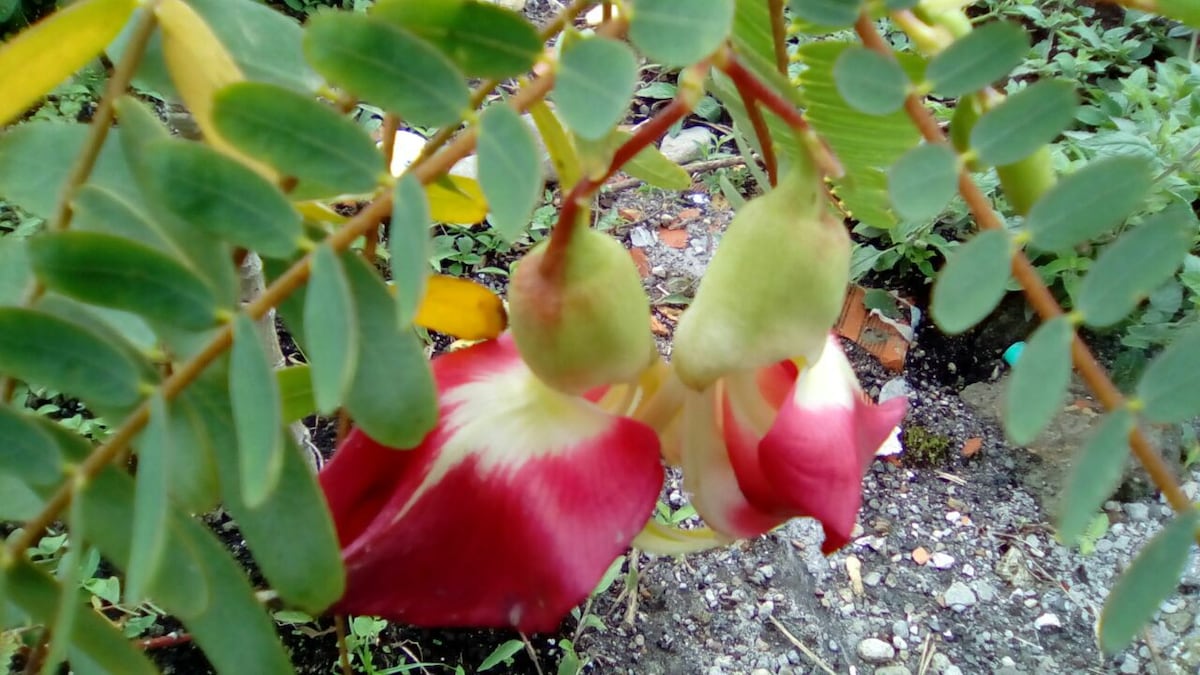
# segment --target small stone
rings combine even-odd
[[[1060,621],[1056,615],[1051,613],[1044,613],[1034,621],[1035,628],[1039,630],[1058,629],[1062,627]]]
[[[1163,622],[1171,632],[1179,634],[1186,632],[1193,625],[1193,617],[1189,612],[1183,611],[1166,614],[1163,618]]]
[[[942,671],[942,675],[963,675],[962,670],[958,666],[954,665],[949,665],[946,669]]]
[[[885,663],[891,660],[895,657],[895,650],[892,645],[877,638],[866,638],[860,642],[857,648],[857,652],[860,658],[867,663],[876,664]]]
[[[962,612],[967,608],[973,606],[977,601],[977,597],[973,591],[964,583],[956,581],[943,593],[943,600],[946,606],[950,607],[957,612]]]
[[[684,164],[700,159],[709,148],[714,144],[715,138],[712,132],[705,127],[689,127],[682,130],[674,136],[667,136],[661,141],[660,151],[675,163]]]
[[[756,668],[755,670],[751,671],[751,675],[771,675],[771,671],[767,669],[763,668]]]
[[[937,569],[950,569],[955,563],[955,559],[947,553],[942,552],[938,552],[933,554],[930,560],[933,567]]]
[[[1131,655],[1126,654],[1119,667],[1119,671],[1125,675],[1134,675],[1140,671],[1141,665],[1137,658]]]
[[[895,665],[891,666],[886,666],[875,669],[874,675],[911,675],[911,671],[908,667],[901,665]]]
[[[912,551],[911,556],[913,561],[919,565],[925,565],[930,560],[931,556],[928,550],[923,547],[918,547]]]
[[[935,652],[929,663],[932,672],[938,675],[943,675],[947,669],[951,667],[951,663],[948,656],[941,652]]]
[[[909,635],[910,627],[906,621],[902,620],[893,621],[892,628],[893,634],[897,636],[905,636]]]
[[[1130,520],[1134,522],[1143,522],[1149,519],[1150,507],[1142,503],[1130,503],[1124,505],[1124,509]]]
[[[882,579],[882,575],[878,572],[871,572],[864,576],[863,581],[866,586],[875,587],[881,583]]]

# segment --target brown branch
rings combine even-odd
[[[145,426],[149,419],[149,401],[145,401],[126,418],[103,445],[96,448],[76,469],[82,482],[96,475],[116,457]],[[232,342],[232,324],[225,324],[199,353],[183,364],[162,383],[160,389],[165,400],[172,400],[216,359],[228,349]],[[310,271],[311,253],[298,261],[272,283],[260,297],[243,308],[251,319],[257,320],[288,297],[306,282]],[[325,240],[337,252],[344,251],[370,228],[375,227],[391,212],[391,192],[385,192]],[[15,558],[34,545],[44,530],[72,500],[72,481],[61,486],[47,502],[41,512],[27,522],[21,534],[9,543],[9,550]],[[409,166],[409,171],[424,185],[445,172],[474,149],[476,133],[474,128],[469,128],[435,156]],[[545,97],[553,85],[554,76],[548,75],[532,82],[510,100],[510,105],[519,112],[524,112],[532,103]]]
[[[777,183],[777,175],[778,167],[770,132],[765,119],[753,95],[747,87],[745,80],[734,80],[735,87],[742,101],[756,137],[759,143],[763,161],[770,185],[774,187]]]
[[[190,633],[173,632],[166,635],[143,639],[134,643],[136,647],[142,650],[150,650],[171,647],[190,643],[194,640]]]
[[[1135,427],[1129,437],[1132,452],[1176,512],[1184,512],[1192,507],[1191,501],[1181,489],[1173,473],[1139,428]],[[1126,400],[1078,334],[1073,336],[1071,351],[1074,368],[1108,411],[1124,408]],[[1025,254],[1019,250],[1013,256],[1012,271],[1023,290],[1030,304],[1044,321],[1062,316],[1064,312]],[[958,189],[968,205],[980,229],[1004,229],[1003,224],[965,168],[959,170]],[[946,143],[946,137],[918,96],[911,94],[905,100],[905,110],[928,143]],[[894,57],[890,48],[877,32],[872,21],[864,14],[856,21],[855,30],[866,47],[878,53]]]
[[[739,93],[745,101],[747,95],[754,101],[762,103],[766,108],[780,117],[801,139],[807,143],[817,165],[826,176],[837,178],[843,175],[844,171],[836,157],[826,143],[816,135],[808,123],[796,108],[741,64],[732,50],[725,50],[713,61],[737,85]]]
[[[347,641],[347,625],[346,616],[342,614],[337,614],[334,618],[337,644],[339,655],[339,659],[342,675],[353,675]]]
[[[784,0],[768,0],[768,9],[772,31],[772,37],[776,67],[781,75],[788,77],[787,37],[784,19]]]

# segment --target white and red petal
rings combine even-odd
[[[682,464],[684,485],[698,514],[713,530],[730,539],[749,538],[765,533],[785,521],[789,517],[763,511],[750,501],[742,488],[719,424],[718,411],[723,383],[719,382],[704,392],[687,391],[685,399],[682,426]]]
[[[797,515],[809,516],[821,520],[826,536],[821,550],[829,553],[843,546],[849,539],[861,501],[861,480],[876,451],[905,414],[905,400],[893,399],[881,405],[873,405],[863,396],[855,376],[835,337],[831,337],[818,361],[800,372],[790,396],[758,446],[762,474],[774,486],[776,498],[787,502]]]
[[[588,595],[613,559],[625,549],[650,516],[663,481],[658,441],[652,429],[626,418],[609,414],[590,401],[556,392],[539,381],[521,361],[509,336],[436,358],[432,366],[439,388],[440,424],[413,451],[381,447],[356,429],[320,475],[341,539],[348,580],[346,592],[334,609],[341,612],[378,615],[415,625],[440,626],[514,627],[526,631],[553,631],[565,615]]]

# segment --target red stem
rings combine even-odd
[[[143,650],[148,650],[164,648],[190,643],[194,640],[191,635],[187,633],[172,632],[166,635],[140,640],[134,643],[136,647]]]
[[[759,142],[763,161],[768,177],[769,184],[773,187],[777,184],[777,160],[775,155],[770,131],[754,97],[745,86],[745,82],[741,80],[734,80],[735,86],[741,98],[755,134]]]
[[[693,104],[681,98],[676,98],[648,121],[640,126],[630,139],[619,147],[605,172],[601,176],[585,178],[579,181],[566,196],[539,269],[543,277],[556,283],[561,282],[565,269],[565,255],[570,243],[581,209],[585,207],[602,185],[626,163],[657,139],[663,136],[673,124],[690,112]]]

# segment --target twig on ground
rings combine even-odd
[[[729,157],[720,159],[699,161],[680,166],[687,174],[692,175],[723,168],[745,165],[745,160],[740,157]],[[629,178],[607,184],[601,190],[607,194],[634,188],[645,182],[637,178]]]
[[[828,675],[837,675],[836,671],[833,670],[826,661],[809,648],[788,630],[779,620],[772,616],[767,618],[789,641],[794,646],[813,662],[815,665]]]
[[[539,659],[532,643],[528,636],[523,632],[518,632],[528,655],[533,664],[538,675],[544,675]]]

